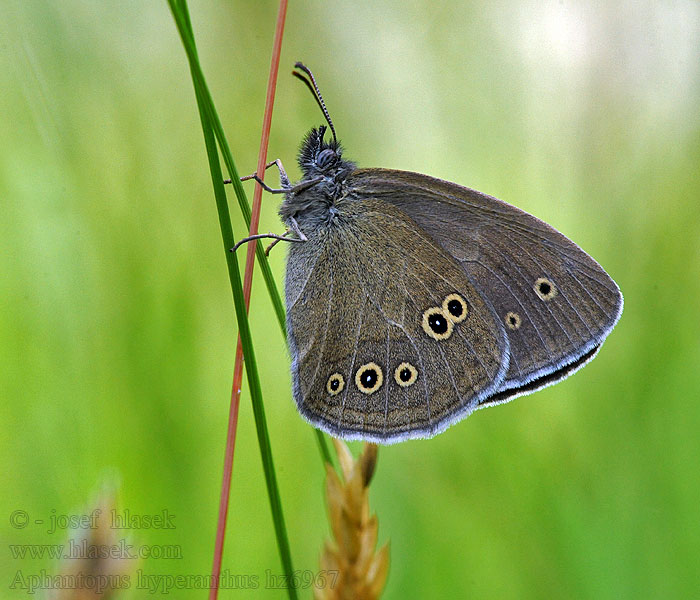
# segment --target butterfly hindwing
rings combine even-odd
[[[508,367],[509,353],[505,328],[458,263],[399,209],[378,199],[350,195],[337,203],[333,221],[308,231],[309,242],[291,245],[288,263],[286,292],[294,394],[300,412],[312,423],[335,435],[386,442],[433,435],[476,408],[479,402],[497,391]]]

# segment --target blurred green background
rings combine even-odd
[[[506,405],[481,411],[431,441],[413,441],[382,449],[370,499],[379,519],[380,542],[391,540],[392,563],[385,598],[685,598],[700,590],[700,175],[700,5],[696,2],[396,2],[293,2],[289,9],[269,155],[281,158],[294,178],[297,145],[308,128],[323,121],[308,91],[288,73],[295,60],[304,60],[316,73],[347,155],[362,165],[414,170],[451,180],[502,198],[546,220],[588,250],[618,282],[626,299],[623,317],[595,362],[564,383]],[[34,520],[84,512],[105,480],[120,486],[120,506],[136,514],[175,514],[175,530],[137,529],[130,534],[137,544],[177,544],[183,549],[180,560],[150,559],[140,562],[144,574],[208,574],[211,568],[236,333],[234,313],[200,125],[185,56],[166,2],[3,1],[0,11],[0,480],[1,597],[26,598],[26,590],[8,588],[20,570],[24,576],[58,568],[52,559],[13,559],[7,544],[61,544],[67,532],[50,533]],[[315,570],[328,529],[323,498],[324,475],[313,431],[298,416],[290,396],[288,356],[261,278],[255,278],[251,316],[271,437],[296,569]],[[189,3],[203,66],[241,174],[255,170],[277,3],[202,0]],[[266,572],[280,572],[248,393],[243,392],[224,566],[234,575],[258,576],[261,588],[223,591],[220,597],[283,598],[283,591],[265,589]],[[280,231],[276,197],[265,196],[261,230]],[[277,247],[270,259],[281,289],[285,250]],[[25,529],[12,528],[8,515],[24,509],[32,520]],[[205,590],[171,591],[172,598],[204,598]],[[245,232],[232,199],[236,236]],[[122,598],[143,598],[147,592],[132,587]]]

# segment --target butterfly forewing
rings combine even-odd
[[[481,404],[500,402],[561,380],[591,359],[617,321],[622,309],[622,297],[616,284],[596,262],[566,237],[542,221],[500,200],[458,185],[415,173],[377,169],[355,170],[346,183],[351,194],[389,204],[404,212],[433,240],[459,264],[464,273],[497,315],[510,340],[510,358],[508,371],[498,390],[489,397],[480,399]]]

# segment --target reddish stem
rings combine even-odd
[[[233,466],[237,426],[243,370],[243,356],[240,335],[237,342],[228,426],[216,540],[212,572],[212,585],[209,595],[210,600],[218,599],[219,581],[223,552]],[[280,0],[271,61],[260,147],[256,174],[264,180],[268,145],[284,27],[287,9],[287,0]],[[249,308],[256,243],[248,243],[243,288],[246,312]],[[262,194],[262,186],[255,185],[249,235],[257,235],[259,222]]]

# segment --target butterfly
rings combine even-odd
[[[285,292],[293,393],[298,410],[310,423],[336,437],[386,443],[434,436],[479,408],[502,403],[560,381],[591,361],[620,317],[624,301],[618,286],[595,260],[557,230],[518,208],[481,192],[419,173],[377,168],[360,169],[346,158],[312,72],[300,62],[294,72],[311,90],[329,125],[312,128],[303,141],[298,160],[304,177],[293,186],[279,160],[273,162],[280,170],[281,189],[271,189],[256,175],[251,176],[270,192],[286,194],[278,212],[289,229],[285,235],[260,234],[243,240],[269,237],[290,242],[286,269]]]

